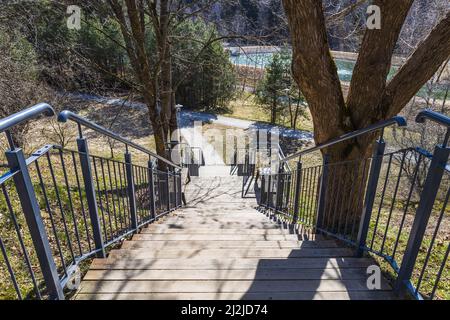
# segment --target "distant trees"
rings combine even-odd
[[[256,94],[257,102],[266,110],[271,113],[270,122],[275,125],[278,122],[280,113],[289,115],[289,122],[291,127],[295,129],[299,115],[303,113],[303,98],[299,89],[292,76],[290,67],[291,63],[291,52],[284,50],[279,53],[274,54],[270,63],[266,68],[264,77],[259,83],[256,89]]]
[[[270,112],[270,122],[274,125],[277,121],[277,116],[283,106],[283,99],[286,99],[289,90],[291,85],[290,68],[290,56],[285,52],[274,54],[270,64],[266,67],[264,79],[257,85],[256,93],[257,101],[266,109]]]
[[[99,0],[53,1],[39,0],[31,2],[0,3],[0,24],[8,36],[17,33],[34,52],[37,69],[35,73],[36,83],[45,83],[58,90],[94,92],[100,94],[129,90],[136,92],[148,106],[158,153],[165,156],[166,143],[177,126],[175,107],[177,91],[180,96],[180,103],[189,102],[190,106],[203,108],[216,107],[227,102],[232,95],[234,87],[234,78],[231,65],[221,43],[222,39],[212,25],[206,25],[201,14],[213,4],[214,0],[184,1]],[[82,7],[81,30],[69,30],[66,23],[67,19],[66,8],[70,3]],[[15,100],[16,104],[23,107],[23,103]],[[15,83],[10,76],[8,83]]]
[[[194,62],[212,70],[212,66],[204,65],[202,58],[204,54],[212,51],[218,56],[220,48],[213,44],[220,39],[211,36],[205,41],[194,34],[190,37],[179,36],[180,26],[189,21],[196,19],[201,19],[201,13],[210,7],[216,1],[210,0],[203,0],[188,2],[181,0],[174,1],[168,0],[151,1],[133,0],[107,0],[108,4],[119,24],[126,50],[134,76],[134,80],[137,84],[136,88],[141,95],[148,108],[150,121],[152,125],[157,153],[162,156],[168,158],[166,147],[173,132],[177,129],[176,96],[177,87],[182,82],[174,78],[175,60],[189,65]],[[192,60],[187,60],[180,56],[176,50],[177,42],[186,42],[199,42],[201,47]],[[182,76],[183,80],[193,74],[189,68]],[[219,80],[217,72],[207,76],[213,76],[215,80]],[[214,90],[207,94],[214,95]]]
[[[43,89],[38,82],[39,71],[37,63],[37,56],[31,44],[19,33],[10,31],[0,27],[0,102],[0,118],[3,118],[21,110],[25,106],[32,104],[37,99],[45,94]],[[24,134],[28,125],[22,125],[13,127],[15,142],[19,145],[23,145]]]
[[[234,97],[236,81],[235,71],[229,57],[229,53],[225,52],[222,42],[213,40],[220,38],[214,25],[206,23],[201,19],[193,21],[186,21],[177,28],[176,37],[186,39],[183,41],[178,41],[174,43],[174,54],[173,59],[175,67],[174,70],[174,89],[176,92],[177,102],[187,107],[209,111],[220,109],[226,107],[229,101]],[[185,41],[188,39],[196,39],[196,41]]]

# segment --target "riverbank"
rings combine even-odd
[[[232,56],[246,55],[265,54],[272,54],[278,52],[280,52],[282,48],[277,46],[251,46],[233,47],[225,47],[225,50],[229,51]],[[339,60],[343,60],[347,61],[356,62],[358,58],[358,53],[341,51],[333,51],[332,49],[331,53],[333,58]],[[392,66],[397,67],[401,66],[405,62],[407,57],[402,56],[398,55],[395,55],[392,60]]]

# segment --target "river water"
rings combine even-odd
[[[235,65],[241,65],[251,67],[265,68],[271,61],[274,53],[249,53],[251,54],[230,55],[231,62]],[[353,71],[355,66],[355,62],[348,60],[334,59],[338,70],[338,75],[341,81],[346,82],[350,82],[352,78]],[[434,88],[434,89],[430,96],[439,99],[443,99],[446,91],[445,88]],[[427,94],[427,90],[424,86],[416,95],[421,97],[426,98]],[[397,67],[393,67],[388,75],[388,79],[391,79],[397,71],[399,69]]]

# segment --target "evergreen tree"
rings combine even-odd
[[[270,122],[274,125],[277,121],[277,116],[285,104],[283,102],[285,102],[288,96],[292,82],[292,79],[290,73],[290,66],[291,60],[288,52],[283,51],[279,53],[274,54],[270,63],[266,68],[264,77],[257,86],[256,93],[257,101],[262,107],[270,112],[271,116]]]

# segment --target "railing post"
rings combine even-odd
[[[294,205],[293,220],[293,224],[297,224],[299,216],[299,209],[300,193],[301,189],[302,169],[302,163],[301,161],[297,162],[296,182],[294,198]]]
[[[155,199],[154,180],[154,170],[153,163],[151,160],[148,162],[149,174],[149,183],[150,203],[150,208],[151,216],[153,220],[156,218],[156,210]]]
[[[317,215],[316,228],[322,228],[322,223],[324,218],[326,202],[326,187],[328,182],[329,166],[328,168],[329,161],[329,157],[326,153],[323,157],[323,169],[321,178],[319,195],[317,211]]]
[[[266,204],[266,208],[270,209],[272,204],[271,197],[271,191],[272,177],[271,172],[268,176],[268,186]]]
[[[278,211],[282,211],[282,201],[284,185],[284,178],[283,171],[281,163],[280,166],[278,170],[277,181],[276,193],[276,197],[275,201],[276,201],[275,207],[275,211],[278,212]]]
[[[367,234],[369,229],[371,216],[376,195],[377,188],[382,165],[383,161],[383,157],[385,150],[386,145],[383,139],[379,138],[381,139],[375,142],[373,156],[365,196],[365,201],[361,218],[360,223],[357,239],[357,246],[356,257],[362,257],[366,243]]]
[[[173,184],[174,196],[172,202],[173,200],[173,210],[176,210],[177,208],[177,175],[176,170],[174,167],[173,176]]]
[[[261,183],[260,194],[259,205],[263,205],[265,204],[265,200],[266,194],[265,196],[266,190],[265,186],[266,180],[265,175],[261,174]]]
[[[77,139],[77,143],[81,167],[84,183],[89,213],[91,223],[93,232],[93,236],[95,247],[98,251],[96,255],[99,258],[104,258],[106,257],[103,238],[102,234],[100,221],[98,211],[94,182],[92,176],[92,171],[87,140],[84,138]]]
[[[132,158],[131,154],[127,151],[124,156],[126,165],[127,188],[130,207],[130,215],[131,227],[133,230],[137,230],[138,226],[137,213],[136,209],[136,205],[135,188],[133,171],[132,164]]]
[[[21,149],[17,148],[6,152],[7,161],[11,171],[17,171],[13,178],[15,185],[26,221],[41,268],[50,299],[64,300],[64,296],[63,289],[60,282],[55,262],[53,258],[52,253],[44,223],[40,213],[40,209],[30,175],[27,166],[25,157]]]
[[[437,146],[435,149],[420,199],[413,224],[411,228],[410,235],[394,289],[396,293],[401,294],[405,292],[409,285],[412,274],[428,223],[440,186],[450,153],[450,148],[443,146]]]
[[[177,197],[177,207],[182,207],[182,191],[183,193],[182,186],[182,170],[179,170],[176,176],[177,186],[178,190]]]
[[[167,183],[166,187],[167,197],[167,211],[169,212],[171,211],[170,204],[171,199],[170,194],[170,170],[171,169],[167,168],[166,175],[166,179]]]

